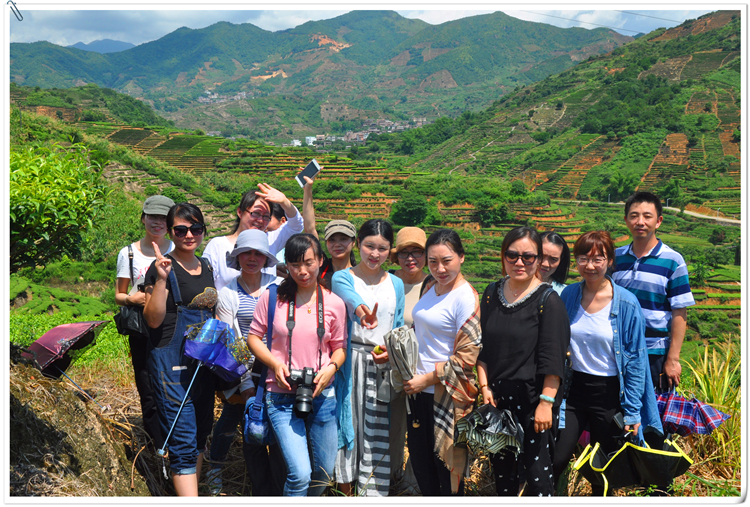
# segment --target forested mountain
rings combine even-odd
[[[285,97],[304,101],[308,124],[321,125],[325,122],[378,115],[428,116],[457,115],[465,110],[482,108],[519,84],[528,84],[570,67],[589,56],[610,51],[633,39],[607,29],[560,28],[516,19],[501,13],[470,17],[433,26],[419,20],[408,19],[390,11],[354,11],[330,20],[309,22],[289,30],[270,32],[249,24],[218,23],[204,29],[181,28],[159,39],[118,53],[101,54],[56,46],[46,42],[11,44],[11,82],[32,86],[65,87],[93,83],[147,100],[156,110],[168,113],[196,105],[195,100],[208,89],[224,95],[244,91],[255,97],[272,97],[270,107],[278,108]],[[251,115],[247,124],[258,124],[257,117]],[[335,111],[322,110],[324,100]],[[201,113],[212,116],[209,108]]]

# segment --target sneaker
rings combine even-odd
[[[210,468],[206,474],[206,484],[208,485],[210,492],[212,496],[218,496],[221,494],[223,485],[222,482],[221,472],[222,472],[221,468]]]

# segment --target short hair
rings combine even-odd
[[[551,279],[561,284],[564,284],[568,276],[570,264],[570,249],[563,237],[555,231],[545,231],[540,234],[542,244],[546,241],[562,248],[560,262],[555,272],[551,274]]]
[[[597,253],[601,255],[605,255],[608,259],[614,260],[615,256],[615,246],[610,234],[603,229],[598,231],[591,231],[584,234],[578,238],[574,245],[574,254],[576,257],[589,254],[591,252]]]
[[[263,199],[255,194],[256,190],[252,189],[244,193],[238,206],[238,210],[241,212],[251,207],[255,204],[256,200],[262,200],[267,203],[271,212],[273,208],[271,203],[267,202]],[[240,218],[238,215],[235,219],[235,223],[234,225],[232,235],[239,230],[240,224]]]
[[[427,240],[425,246],[425,252],[428,252],[432,246],[441,245],[447,245],[457,254],[463,256],[466,254],[459,235],[454,230],[450,229],[438,229],[431,234]]]
[[[168,230],[172,229],[176,218],[190,222],[192,224],[200,224],[207,225],[205,222],[204,217],[200,209],[194,204],[185,202],[181,203],[177,203],[171,207],[167,215],[166,221]]]
[[[633,204],[640,203],[650,203],[654,205],[657,213],[657,217],[662,216],[662,204],[659,198],[653,193],[645,191],[639,191],[630,196],[625,203],[625,217],[627,217],[630,209]]]
[[[389,242],[389,247],[393,246],[394,237],[392,225],[387,221],[383,219],[371,219],[362,224],[357,233],[357,240],[360,244],[366,237],[373,236],[381,236]]]
[[[286,264],[301,262],[308,249],[312,248],[315,258],[319,260],[323,258],[323,252],[319,240],[310,234],[304,233],[299,233],[291,236],[285,246],[284,256]],[[282,281],[277,290],[277,296],[279,301],[286,302],[293,301],[297,288],[296,283],[290,275]],[[318,284],[328,289],[328,285],[319,272],[317,280]]]
[[[543,253],[541,237],[535,229],[527,226],[521,226],[510,230],[503,240],[501,248],[501,257],[502,275],[504,276],[508,273],[506,273],[504,261],[505,257],[504,255],[509,246],[520,239],[529,238],[537,247],[538,260],[540,260]]]

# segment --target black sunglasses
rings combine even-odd
[[[506,260],[511,263],[516,263],[520,256],[522,263],[527,266],[534,264],[538,256],[539,255],[533,254],[520,254],[515,251],[507,251],[503,254]]]
[[[205,224],[194,224],[189,227],[182,225],[172,227],[172,230],[175,236],[179,238],[183,238],[187,235],[188,229],[194,237],[196,236],[203,235],[205,231]]]

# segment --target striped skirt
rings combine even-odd
[[[344,447],[338,450],[335,467],[336,480],[340,483],[350,483],[356,479],[360,496],[388,496],[390,475],[389,438],[389,404],[377,400],[377,375],[382,372],[374,362],[370,353],[373,347],[352,343],[351,355],[352,363],[352,395],[351,399],[352,417],[355,435],[353,448],[349,451]]]

